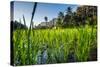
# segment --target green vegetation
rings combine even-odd
[[[23,16],[24,25],[25,26],[21,25],[21,20],[19,25],[18,23],[15,24],[16,28],[14,31],[13,29],[13,39],[12,37],[14,52],[14,58],[13,60],[15,65],[22,65],[39,64],[49,64],[58,63],[75,62],[93,61],[96,61],[97,59],[97,7],[95,6],[79,6],[76,11],[77,12],[72,12],[72,8],[70,7],[68,7],[65,15],[63,12],[59,12],[58,17],[55,19],[58,21],[53,22],[53,23],[50,27],[50,24],[48,24],[48,17],[46,16],[45,15],[44,19],[46,23],[46,26],[40,27],[34,27],[34,25],[33,20],[37,4],[36,2],[33,9],[30,25],[30,27],[28,28],[26,27],[26,23],[24,15]]]
[[[15,58],[14,59],[14,63],[17,65],[34,64],[43,64],[43,63],[45,59],[43,59],[43,55],[46,50],[46,54],[45,58],[46,58],[45,64],[48,63],[48,64],[53,63],[64,63],[70,61],[69,56],[70,54],[75,53],[73,54],[74,56],[74,61],[86,61],[91,60],[90,57],[91,57],[90,53],[91,49],[93,49],[97,47],[96,45],[97,41],[96,42],[97,37],[97,33],[96,28],[92,29],[92,27],[86,26],[85,28],[81,27],[79,28],[75,28],[71,29],[73,28],[61,29],[52,29],[36,30],[33,31],[32,29],[30,32],[30,36],[28,36],[28,30],[17,30],[12,34],[14,34],[13,37],[14,51],[15,55],[14,53]]]

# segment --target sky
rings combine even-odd
[[[65,13],[66,9],[69,7],[73,8],[72,9],[72,11],[76,11],[76,10],[78,6],[78,5],[64,4],[60,4],[46,3],[37,3],[37,6],[33,21],[35,25],[41,24],[40,23],[45,21],[44,18],[46,15],[48,17],[48,21],[52,20],[53,18],[57,18],[58,14],[60,11]],[[28,27],[29,27],[32,14],[33,6],[34,6],[34,2],[29,2],[15,1],[14,4],[14,20],[20,21],[18,20],[21,19],[22,25],[24,23],[23,20],[23,14],[25,16],[26,24]]]

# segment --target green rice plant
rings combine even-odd
[[[13,55],[15,55],[15,59],[14,60],[16,65],[34,64],[44,64],[59,63],[74,62],[81,61],[79,62],[84,61],[89,61],[87,60],[91,57],[90,54],[91,49],[92,49],[96,48],[97,36],[96,38],[97,33],[96,35],[96,30],[97,29],[93,28],[93,31],[91,26],[87,26],[83,27],[75,28],[59,29],[61,28],[57,29],[50,29],[36,30],[35,29],[33,33],[33,30],[30,30],[30,33],[28,29],[22,30],[17,30],[13,32],[14,36],[13,34],[13,42],[15,46],[14,45],[15,51],[14,49],[15,54]],[[32,34],[34,33],[34,35]]]

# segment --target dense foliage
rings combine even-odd
[[[70,27],[84,25],[82,26],[87,25],[96,25],[97,23],[97,7],[95,6],[79,6],[75,12],[72,12],[72,8],[70,7],[67,8],[65,16],[63,12],[59,12],[58,16],[58,20],[57,25],[60,25],[62,27]]]
[[[92,28],[88,26],[84,27],[86,28],[77,28],[69,29],[71,28],[65,29],[54,29],[50,30],[52,29],[40,30],[34,30],[34,31],[32,30],[30,31],[30,35],[27,34],[28,30],[16,30],[14,33],[13,37],[14,51],[14,56],[15,56],[14,60],[14,64],[17,65],[34,64],[42,64],[61,63],[69,62],[88,61],[93,59],[93,58],[91,54],[91,50],[96,49],[97,47],[97,33],[96,28]],[[96,55],[95,53],[94,57],[95,55],[94,60],[96,60]]]
[[[22,29],[28,29],[26,25],[25,27],[25,25],[20,23],[17,21],[13,22],[12,20],[11,22],[13,29],[13,30]]]

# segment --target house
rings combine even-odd
[[[50,28],[56,26],[56,24],[57,18],[55,18],[53,19],[48,22],[42,22],[37,26],[38,28],[45,27],[49,27]]]

